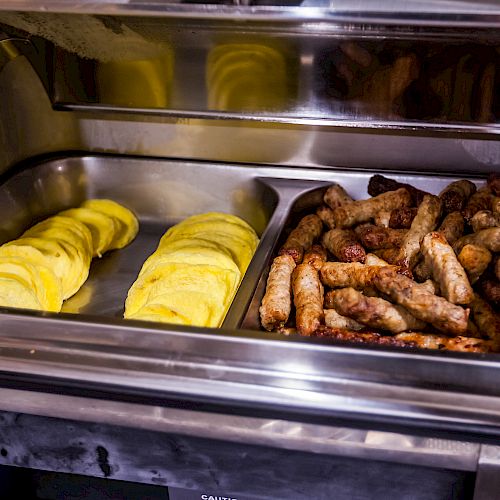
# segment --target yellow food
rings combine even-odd
[[[109,250],[122,248],[129,244],[134,239],[138,232],[139,227],[137,218],[135,216],[132,212],[123,206],[111,200],[103,199],[92,199],[84,202],[81,206],[83,208],[89,208],[95,210],[113,218],[119,228],[115,233],[110,246]]]
[[[87,279],[92,258],[112,248],[120,248],[131,241],[138,232],[138,223],[131,211],[110,200],[88,200],[89,207],[70,209],[48,218],[26,230],[20,238],[6,243],[0,247],[0,306],[35,309],[57,312],[61,310],[64,301],[76,293]]]
[[[254,230],[244,221],[234,215],[212,212],[190,217],[169,229],[162,238],[157,249],[145,262],[137,279],[129,291],[125,305],[125,318],[197,326],[216,327],[220,326],[258,244],[258,238]]]

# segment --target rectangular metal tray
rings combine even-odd
[[[495,381],[500,375],[500,363],[496,355],[452,353],[348,345],[320,339],[291,338],[252,329],[258,327],[257,306],[273,251],[288,219],[315,202],[329,183],[338,182],[355,198],[366,198],[366,186],[373,172],[227,164],[105,156],[72,156],[29,162],[10,174],[0,186],[0,206],[3,216],[0,241],[11,239],[36,220],[92,197],[109,197],[135,210],[140,220],[139,237],[128,247],[93,262],[89,280],[58,314],[3,309],[0,314],[0,384],[79,394],[112,394],[114,398],[164,398],[193,403],[198,409],[208,404],[245,413],[273,416],[286,414],[293,419],[325,419],[348,425],[367,425],[394,430],[422,428],[460,432],[467,436],[500,436],[500,390]],[[262,239],[221,329],[193,328],[121,319],[127,291],[145,258],[152,252],[166,228],[193,213],[219,209],[241,216],[257,230]],[[436,193],[454,178],[401,172],[389,174],[396,179]],[[477,176],[478,185],[485,181]]]

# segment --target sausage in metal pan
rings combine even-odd
[[[397,258],[395,264],[403,266],[412,269],[417,262],[420,249],[421,242],[425,235],[434,230],[437,226],[441,212],[441,199],[432,195],[426,195],[419,207],[417,214],[412,223],[411,227],[405,235]]]
[[[331,338],[336,340],[358,344],[377,345],[395,347],[434,349],[446,350],[462,352],[485,353],[494,351],[494,345],[490,342],[484,340],[459,336],[452,338],[417,332],[400,333],[394,336],[390,335],[383,335],[373,332],[361,332],[340,328],[332,328],[325,326],[321,326],[314,334],[314,336]]]
[[[296,228],[292,230],[286,241],[279,251],[280,255],[288,254],[293,258],[296,264],[302,262],[304,252],[310,248],[315,240],[321,235],[322,229],[322,223],[320,218],[317,215],[314,214],[303,217]]]
[[[292,273],[296,265],[294,259],[289,255],[283,255],[275,258],[272,264],[267,281],[266,291],[261,303],[259,311],[262,325],[266,330],[271,331],[284,326],[288,319],[291,311],[292,298],[291,289],[291,279]]]
[[[463,217],[460,212],[456,211],[450,213],[446,215],[438,229],[438,232],[442,234],[446,239],[449,244],[453,246],[454,243],[461,237],[462,237],[465,229],[465,222]]]
[[[373,297],[365,297],[362,293],[357,291],[352,288],[343,288],[334,292],[333,303],[335,310],[340,314],[351,318],[367,326],[396,333],[412,330],[425,328],[426,323],[417,319],[408,312],[405,308],[391,303],[381,298]]]
[[[466,272],[460,263],[453,249],[439,232],[431,232],[425,236],[422,242],[421,250],[427,265],[431,270],[434,280],[438,282],[443,297],[453,304],[469,304],[473,299],[473,291],[468,279]]]
[[[335,309],[324,309],[325,326],[333,328],[344,328],[357,331],[366,328],[363,324],[359,323],[353,319],[345,316],[340,315]]]
[[[500,213],[495,213],[489,210],[482,210],[477,212],[471,219],[470,224],[474,232],[477,232],[481,230],[496,227],[500,227]]]
[[[324,322],[323,301],[323,287],[319,279],[318,273],[311,264],[298,264],[292,274],[292,284],[294,303],[296,310],[296,324],[297,332],[303,335],[310,335]]]
[[[348,203],[352,202],[353,198],[349,196],[342,186],[338,184],[334,184],[327,189],[324,195],[323,199],[324,203],[332,209],[334,209]]]
[[[477,190],[475,184],[467,180],[460,180],[451,183],[445,188],[442,191],[439,195],[443,203],[443,210],[445,213],[449,213],[462,210],[468,200]]]
[[[327,253],[325,249],[322,245],[318,244],[314,244],[304,255],[303,262],[311,265],[319,272],[322,266],[327,260]]]
[[[462,249],[458,255],[458,260],[467,273],[470,283],[474,284],[484,272],[487,268],[492,259],[492,255],[490,251],[481,246],[471,244],[467,244]]]
[[[370,178],[368,186],[368,193],[372,196],[377,196],[384,193],[397,190],[401,188],[407,189],[411,196],[412,201],[411,205],[418,206],[422,201],[424,196],[429,193],[418,189],[411,185],[399,182],[378,174]]]
[[[383,227],[370,224],[356,226],[355,232],[364,247],[371,250],[375,250],[387,248],[398,247],[401,245],[407,232],[406,230]]]
[[[316,214],[321,220],[325,226],[325,227],[329,229],[333,229],[335,228],[335,224],[333,214],[333,210],[329,207],[325,205],[321,205],[316,209]]]
[[[478,286],[477,287],[481,293],[483,297],[487,299],[490,303],[496,307],[500,306],[500,282],[493,277],[493,276],[489,274],[487,275],[483,275],[478,282]]]
[[[374,218],[380,211],[391,211],[396,208],[410,206],[411,202],[411,197],[409,193],[406,189],[402,188],[395,191],[391,191],[366,200],[355,201],[341,206],[333,210],[335,227],[342,228],[347,228]]]
[[[351,287],[360,290],[373,286],[373,281],[382,267],[375,265],[370,266],[359,263],[326,262],[322,267],[320,271],[320,277],[323,284],[329,287],[334,288]],[[390,266],[390,269],[397,270],[397,266]]]
[[[417,213],[417,208],[413,207],[407,207],[403,208],[398,208],[391,211],[389,222],[389,227],[395,229],[409,229],[411,226],[411,224]]]
[[[482,335],[493,341],[497,344],[500,344],[500,317],[492,308],[489,304],[476,293],[474,299],[470,305],[472,313],[472,319],[479,329]]]
[[[335,256],[340,262],[365,262],[366,252],[359,242],[353,230],[333,229],[324,234],[322,240],[323,246]]]
[[[500,174],[496,173],[491,173],[488,178],[487,185],[491,192],[496,196],[500,197]]]
[[[487,249],[491,252],[500,252],[500,228],[488,228],[460,238],[453,246],[456,253],[459,253],[465,245],[472,244],[485,247]]]
[[[442,297],[437,296],[429,292],[407,277],[397,274],[392,268],[382,267],[374,278],[373,283],[381,292],[390,297],[392,301],[403,306],[418,319],[431,324],[439,330],[451,335],[463,335],[467,330],[469,311],[451,303]]]
[[[490,210],[492,205],[493,197],[489,189],[487,188],[480,188],[475,194],[471,196],[465,208],[463,209],[462,214],[468,224],[474,215],[479,211],[484,210]]]

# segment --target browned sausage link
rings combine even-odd
[[[320,236],[322,231],[322,223],[320,219],[317,215],[312,214],[303,217],[296,228],[292,230],[285,243],[281,248],[279,252],[280,255],[288,254],[292,256],[296,264],[302,262],[304,252],[310,248],[314,240]]]
[[[483,247],[478,245],[466,244],[462,249],[458,255],[458,260],[468,274],[470,283],[474,284],[484,272],[487,268],[492,259],[492,255],[490,251]]]
[[[323,284],[332,288],[351,287],[357,289],[364,289],[373,285],[373,281],[378,272],[380,271],[381,267],[364,265],[360,263],[351,263],[327,262],[322,267],[320,271],[320,277]],[[391,269],[397,270],[397,266],[390,266]]]
[[[399,208],[392,210],[389,221],[389,227],[395,229],[409,229],[411,226],[411,224],[417,213],[417,208],[413,207],[407,207],[403,208]]]
[[[349,203],[353,201],[352,197],[349,196],[342,186],[335,184],[327,189],[324,195],[323,199],[324,203],[332,209],[334,209],[342,205]]]
[[[475,184],[467,180],[459,180],[449,184],[439,195],[443,203],[443,209],[444,213],[449,213],[462,210],[468,200],[477,190]]]
[[[333,215],[333,210],[329,207],[325,205],[321,205],[316,209],[316,214],[321,220],[325,226],[325,227],[329,229],[333,229],[335,226]]]
[[[272,264],[267,281],[266,291],[261,303],[259,311],[262,325],[266,330],[271,331],[284,325],[290,316],[292,298],[291,291],[291,279],[292,273],[296,265],[292,257],[288,255],[283,255],[275,258]]]
[[[444,218],[438,230],[446,239],[449,244],[452,245],[461,237],[462,237],[465,229],[465,222],[463,217],[460,212],[451,212]]]
[[[391,215],[392,212],[386,211],[382,211],[380,212],[374,216],[374,223],[376,226],[380,226],[384,228],[388,228],[390,223]]]
[[[483,336],[497,343],[500,343],[500,317],[492,308],[489,304],[476,293],[473,302],[470,304],[472,313],[472,318],[474,322]]]
[[[496,196],[500,197],[500,174],[496,173],[491,173],[488,178],[487,184],[491,192]]]
[[[323,288],[318,276],[318,272],[309,264],[300,264],[294,270],[292,276],[292,284],[294,300],[294,304],[296,309],[296,324],[297,332],[303,335],[310,335],[320,326],[324,319],[323,306]]]
[[[393,269],[385,267],[381,267],[373,280],[373,284],[383,293],[389,296],[391,300],[404,307],[417,318],[431,324],[436,328],[446,333],[454,335],[463,335],[467,330],[467,326],[469,311],[429,292],[407,277],[397,274]]]
[[[462,213],[467,223],[469,223],[475,213],[481,210],[490,210],[493,199],[492,195],[488,188],[481,188],[473,195],[472,195]]]
[[[452,337],[452,338],[430,334],[409,332],[399,334],[394,337],[396,340],[415,343],[417,347],[427,349],[438,349],[462,352],[469,352],[482,353],[494,351],[494,345],[490,342],[481,339],[462,336]]]
[[[362,225],[355,228],[355,232],[364,247],[371,250],[376,250],[386,248],[399,247],[402,243],[407,230],[395,229],[373,225]]]
[[[324,234],[322,240],[323,244],[329,252],[342,262],[364,262],[366,255],[364,248],[360,244],[353,230],[333,229]]]
[[[327,260],[327,253],[324,247],[318,244],[314,244],[304,255],[303,262],[311,265],[319,272],[322,266]]]
[[[459,253],[465,245],[470,244],[482,246],[489,250],[491,252],[500,252],[500,228],[488,228],[460,238],[453,246],[456,253]]]
[[[481,230],[500,226],[500,213],[495,213],[489,210],[483,210],[476,212],[472,218],[470,224],[474,232],[477,232]]]
[[[411,197],[408,191],[402,188],[395,191],[391,191],[369,199],[356,201],[346,204],[334,209],[333,214],[335,223],[335,227],[341,228],[345,228],[353,226],[359,223],[368,221],[373,218],[381,211],[391,211],[395,208],[409,206],[411,203]]]
[[[345,316],[340,315],[336,310],[332,309],[325,309],[324,312],[325,324],[327,327],[338,328],[344,328],[357,331],[365,328],[365,326],[359,323],[353,319]]]
[[[491,209],[492,212],[497,215],[500,214],[500,197],[498,196],[494,196],[496,197],[493,197]]]
[[[401,183],[392,179],[387,178],[381,175],[375,175],[370,178],[368,186],[368,193],[372,196],[376,196],[389,191],[394,191],[403,188],[407,189],[411,196],[412,200],[412,205],[417,206],[420,204],[426,194],[429,194],[408,184]]]
[[[372,253],[368,253],[366,256],[365,263],[366,265],[381,266],[386,266],[390,265],[388,262],[383,259]]]
[[[442,234],[435,232],[431,232],[425,236],[422,242],[421,249],[426,263],[431,270],[434,280],[438,282],[441,291],[441,295],[453,304],[469,304],[473,299],[473,291],[468,279],[466,272],[458,260],[455,253]]]
[[[498,307],[500,304],[500,282],[493,277],[489,275],[487,276],[483,275],[478,282],[478,288],[484,298],[488,300],[493,306]]]
[[[435,349],[439,349],[464,352],[472,352],[481,353],[494,351],[494,344],[490,342],[479,339],[458,336],[452,338],[417,332],[401,333],[394,336],[389,335],[385,336],[374,332],[361,332],[340,328],[332,328],[325,326],[321,326],[314,334],[314,336],[331,338],[335,340],[359,344],[376,345],[411,348]]]
[[[426,323],[417,319],[402,307],[393,304],[381,298],[371,297],[366,297],[361,293],[351,288],[343,288],[334,292],[333,303],[335,310],[340,314],[352,318],[358,322],[370,327],[397,333],[409,330],[425,328]]]
[[[441,212],[441,199],[432,195],[426,195],[423,200],[418,209],[417,215],[414,219],[410,228],[405,235],[397,258],[395,264],[403,266],[412,269],[418,261],[421,241],[427,233],[434,231],[437,226]]]

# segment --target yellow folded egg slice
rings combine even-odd
[[[41,310],[43,309],[33,290],[30,287],[30,283],[25,281],[17,275],[6,273],[0,273],[0,305],[3,307],[8,307],[28,309]]]
[[[93,248],[92,257],[96,256],[101,257],[111,246],[115,234],[121,229],[121,225],[113,218],[102,212],[89,208],[76,208],[60,212],[59,215],[75,219],[83,223],[90,231],[92,238],[92,244]]]
[[[81,206],[83,208],[89,208],[95,210],[113,218],[116,220],[120,228],[113,237],[109,250],[122,248],[129,244],[136,236],[138,232],[139,226],[137,218],[130,210],[119,204],[111,200],[105,199],[92,199],[84,202]]]

